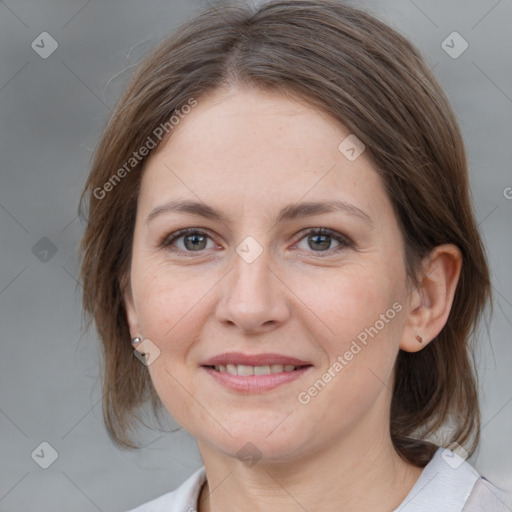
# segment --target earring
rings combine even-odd
[[[142,341],[142,338],[138,337],[136,337],[131,340],[132,347],[133,346],[134,346],[138,344]]]
[[[423,338],[419,335],[416,335],[416,340],[420,343],[424,342],[423,341]]]

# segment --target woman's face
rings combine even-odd
[[[350,139],[348,130],[319,111],[281,95],[247,89],[216,93],[204,98],[177,124],[168,143],[148,160],[142,180],[136,220],[127,310],[131,334],[149,340],[149,371],[155,387],[169,413],[203,445],[232,456],[262,456],[270,460],[289,460],[344,442],[367,445],[388,426],[394,360],[407,327],[408,299],[401,232],[390,201],[366,153]]]

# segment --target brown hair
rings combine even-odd
[[[416,49],[403,36],[365,12],[328,0],[298,1],[275,1],[256,7],[226,4],[204,11],[157,47],[140,65],[119,102],[100,141],[80,203],[88,205],[88,220],[81,246],[84,311],[94,320],[104,348],[104,418],[111,437],[119,446],[134,447],[130,434],[141,405],[149,401],[157,413],[159,401],[146,368],[133,356],[123,302],[123,295],[129,272],[138,191],[145,158],[126,164],[153,133],[184,105],[224,86],[252,86],[294,95],[336,118],[364,143],[392,201],[405,239],[404,261],[413,284],[422,259],[438,244],[453,243],[462,251],[463,265],[450,316],[437,338],[416,354],[400,351],[396,363],[390,427],[393,444],[404,459],[423,467],[430,459],[436,446],[424,440],[438,434],[449,421],[452,427],[444,444],[455,441],[472,454],[479,440],[480,417],[470,339],[490,295],[489,274],[485,254],[471,208],[465,149],[455,116],[443,92]],[[112,182],[115,173],[123,178]]]

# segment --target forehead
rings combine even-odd
[[[178,198],[193,198],[216,204],[223,209],[238,205],[271,208],[279,203],[299,202],[302,198],[312,201],[334,199],[350,201],[363,210],[377,214],[378,207],[390,207],[380,179],[365,152],[355,159],[348,159],[342,143],[352,136],[346,127],[328,115],[298,100],[276,93],[250,89],[243,90],[220,91],[199,100],[197,105],[175,126],[168,140],[147,160],[142,181],[140,203],[148,208],[160,202]]]

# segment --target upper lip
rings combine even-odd
[[[261,366],[275,364],[301,366],[310,365],[311,363],[292,357],[274,353],[255,354],[254,355],[234,352],[230,352],[217,355],[202,363],[202,366],[212,366],[232,364],[238,365]]]

